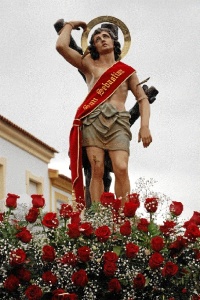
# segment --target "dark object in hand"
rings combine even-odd
[[[59,33],[62,28],[63,28],[64,24],[64,19],[60,19],[57,21],[56,22],[54,25],[54,27],[57,33]]]
[[[83,55],[83,51],[82,50],[76,43],[72,36],[70,36],[70,42],[69,47],[75,50],[81,54],[82,55]],[[59,19],[54,25],[54,27],[57,33],[61,32],[60,31],[63,27],[65,23],[64,19]]]

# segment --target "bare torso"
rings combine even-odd
[[[91,60],[89,64],[89,72],[85,73],[87,86],[88,86],[88,91],[90,91],[94,85],[101,76],[106,70],[112,66],[113,65],[101,65],[96,61]],[[126,111],[125,104],[128,92],[128,83],[129,82],[125,81],[119,87],[110,98],[107,99],[107,103],[108,102],[114,106],[118,111]]]

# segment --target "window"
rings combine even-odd
[[[44,179],[41,177],[39,177],[35,176],[28,171],[26,171],[26,191],[28,195],[37,194],[43,194],[44,184]]]
[[[6,179],[6,159],[2,157],[0,157],[0,200],[1,200],[5,197],[5,193]]]

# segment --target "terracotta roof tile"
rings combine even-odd
[[[16,130],[20,132],[24,135],[28,137],[44,147],[49,150],[55,153],[58,153],[58,151],[52,147],[51,147],[45,143],[28,132],[23,129],[6,118],[1,115],[0,116],[0,121],[11,127]]]

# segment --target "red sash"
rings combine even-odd
[[[72,181],[72,187],[75,192],[76,200],[78,203],[84,201],[84,191],[82,169],[82,154],[81,139],[82,141],[81,131],[82,119],[86,117],[89,114],[101,104],[107,100],[126,79],[132,75],[135,71],[133,68],[119,61],[111,67],[101,76],[87,96],[83,103],[80,106],[77,111],[74,119],[73,126],[70,133],[70,162]]]

